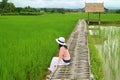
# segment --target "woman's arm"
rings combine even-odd
[[[60,62],[63,57],[64,51],[64,47],[61,47],[59,51],[59,59],[57,60],[57,64],[56,62],[54,66],[57,67],[58,66]]]
[[[61,60],[60,56],[57,61],[57,64],[56,62],[54,66],[57,67]]]

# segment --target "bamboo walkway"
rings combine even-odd
[[[70,36],[70,37],[67,42],[69,50],[72,60],[70,65],[64,66],[59,66],[55,72],[54,74],[53,72],[51,79],[47,79],[50,80],[90,80],[90,66],[89,51],[88,46],[86,26],[86,22],[83,20],[79,20],[74,30]]]

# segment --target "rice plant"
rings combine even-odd
[[[88,26],[93,28],[93,30],[89,30],[90,33],[93,38],[96,48],[98,49],[100,54],[99,54],[103,62],[103,71],[105,79],[106,80],[119,80],[120,70],[120,63],[119,65],[120,61],[120,36],[119,38],[120,33],[120,29],[119,27],[111,26],[107,27],[109,26],[104,27],[106,26]],[[96,30],[95,28],[98,27],[100,28]],[[97,43],[95,42],[99,42],[99,44]],[[91,52],[93,52],[92,50]],[[93,56],[92,58],[94,58]]]
[[[66,38],[67,39],[72,31],[79,17],[77,16],[79,15],[72,15],[52,14],[45,15],[41,16],[0,16],[0,80],[30,80],[42,80],[44,73],[47,69],[48,65],[50,64],[51,58],[57,54],[57,43],[55,42],[55,38],[57,38],[60,36],[62,36]]]
[[[103,28],[101,31],[101,35],[103,36],[104,42],[102,46],[102,55],[104,62],[103,60],[104,64],[104,71],[106,78],[105,80],[119,80],[120,71],[120,67],[119,62],[120,64],[120,58],[119,60],[120,56],[120,48],[119,50],[120,40],[119,36],[120,34],[120,28],[116,27],[106,27],[108,28]]]

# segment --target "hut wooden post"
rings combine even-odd
[[[98,24],[102,23],[101,22],[100,17],[100,11],[99,14],[99,19]]]
[[[89,11],[88,13],[88,25],[89,23]]]

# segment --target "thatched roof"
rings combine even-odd
[[[85,12],[104,12],[104,7],[103,3],[85,3]]]

